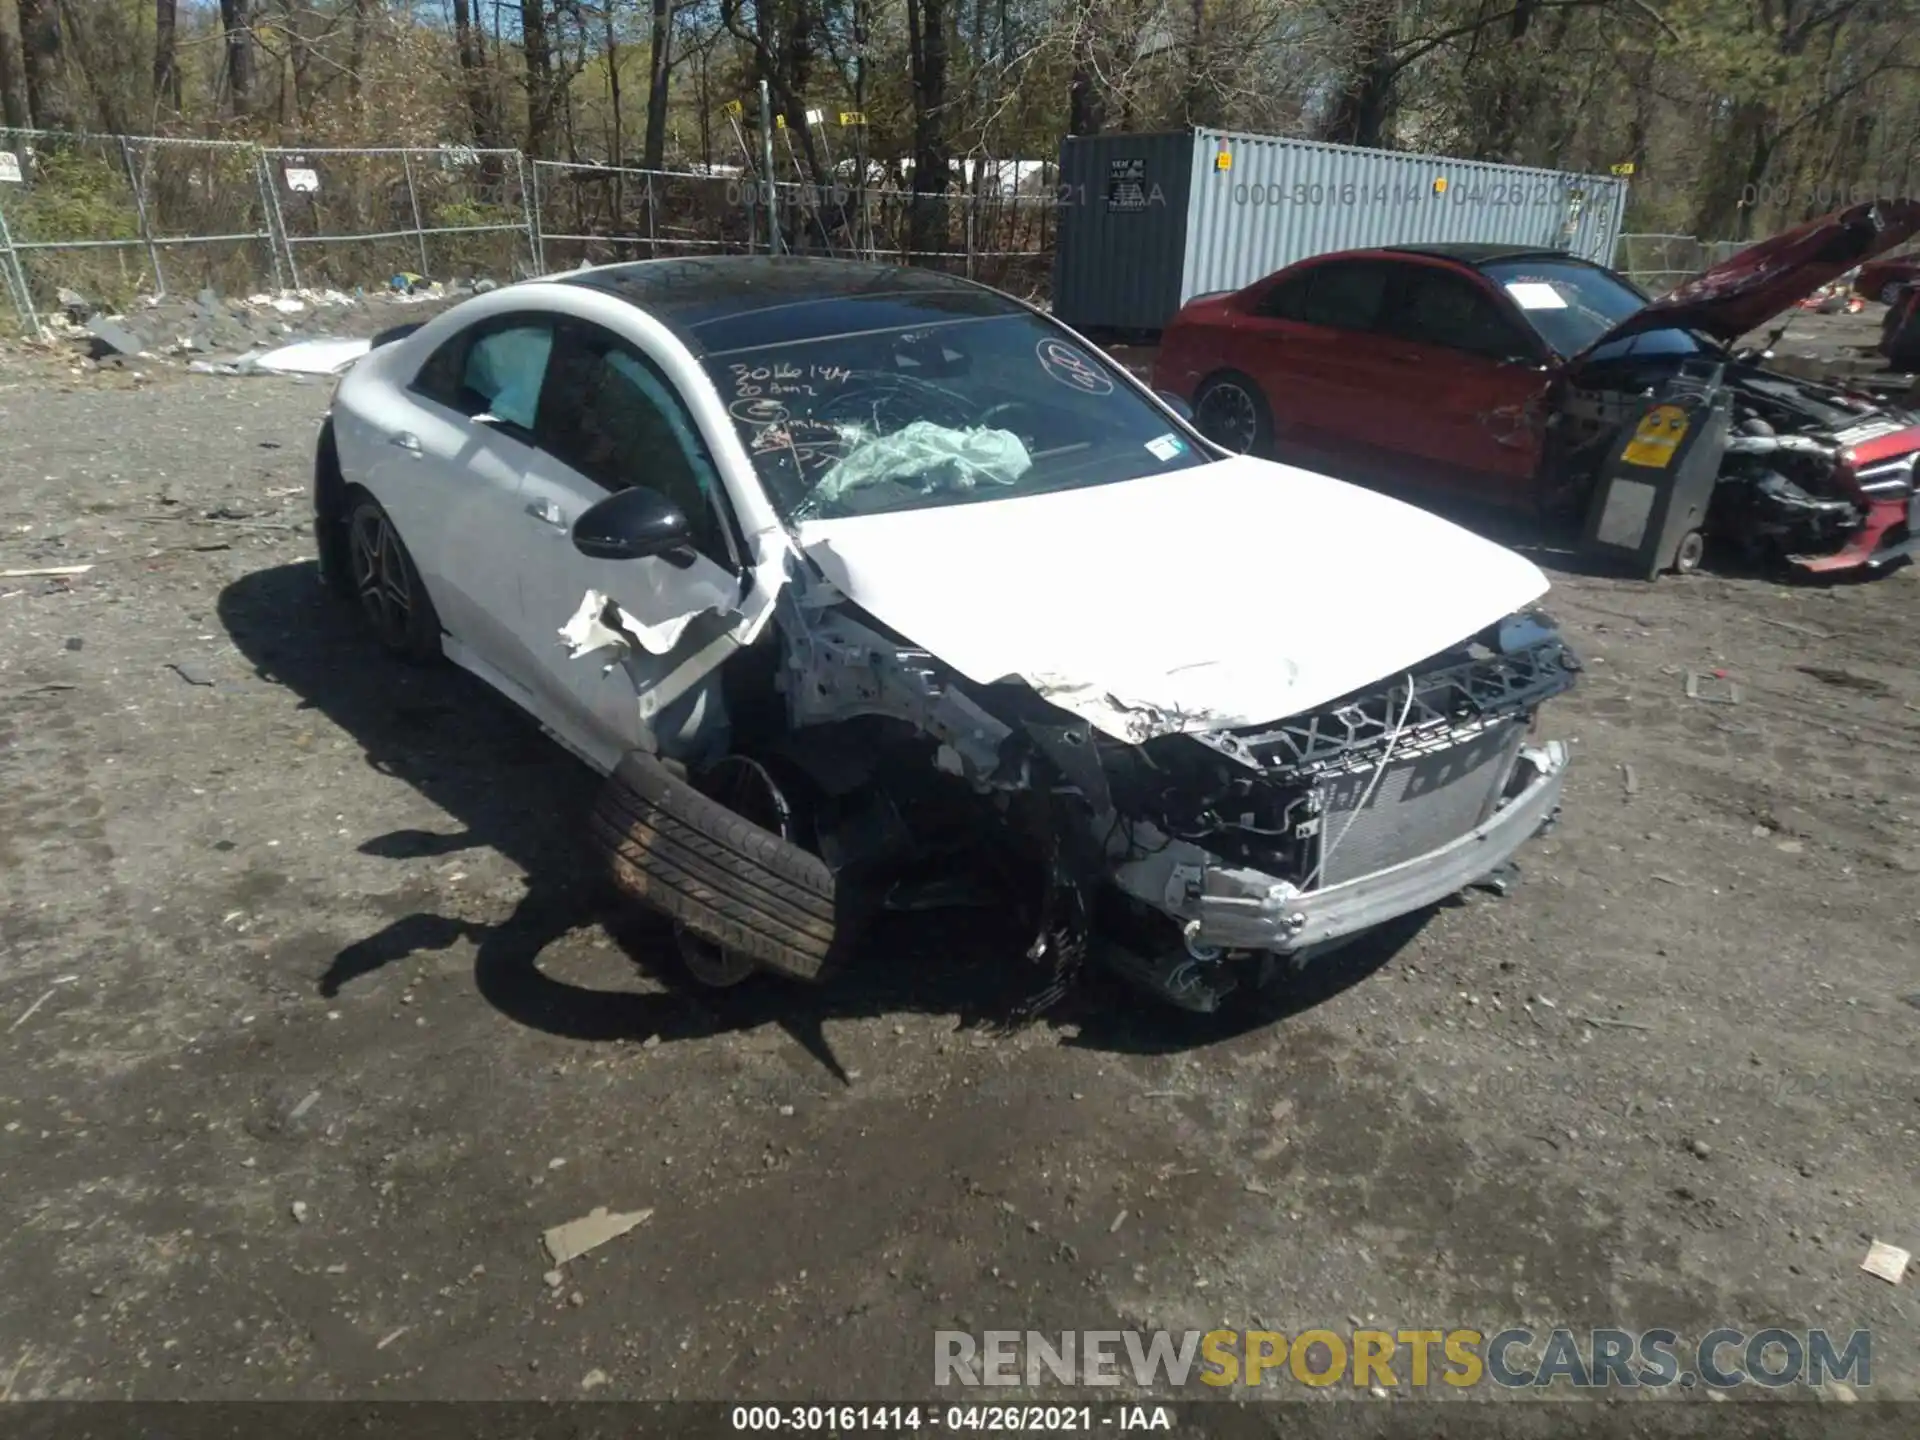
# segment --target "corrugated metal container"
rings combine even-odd
[[[1297,260],[1333,251],[1387,245],[1451,242],[1507,243],[1561,249],[1605,265],[1611,263],[1628,193],[1624,179],[1213,130],[1068,138],[1061,150],[1053,312],[1075,328],[1158,329],[1195,295],[1238,289]]]

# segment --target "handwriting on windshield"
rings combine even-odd
[[[1113,392],[1114,383],[1089,357],[1065,342],[1050,338],[1041,342],[1036,348],[1036,355],[1043,370],[1052,378],[1068,388],[1090,395],[1104,395]]]
[[[751,438],[749,449],[754,456],[777,455],[789,457],[802,472],[829,467],[845,456],[850,440],[839,428],[825,421],[782,419],[766,424]]]
[[[730,366],[735,399],[817,397],[821,386],[831,387],[845,383],[852,376],[848,367],[817,364],[802,365],[785,362],[759,365],[736,363]]]

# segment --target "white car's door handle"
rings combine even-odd
[[[526,507],[526,513],[546,524],[562,529],[567,528],[568,522],[556,503],[550,501],[529,502]]]
[[[416,454],[420,454],[422,447],[417,436],[410,432],[396,432],[389,435],[388,439],[390,444]]]

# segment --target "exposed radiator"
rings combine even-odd
[[[1507,782],[1524,739],[1526,720],[1517,718],[1455,743],[1394,756],[1361,811],[1356,809],[1374,775],[1374,765],[1346,770],[1324,777],[1321,845],[1332,849],[1319,883],[1329,886],[1386,869],[1429,852],[1457,839],[1490,816]]]

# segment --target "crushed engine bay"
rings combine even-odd
[[[1526,775],[1540,809],[1491,861],[1445,880],[1444,894],[1479,880],[1552,817],[1564,751],[1522,751],[1539,705],[1572,686],[1579,664],[1549,619],[1529,610],[1361,691],[1272,724],[1169,733],[1129,744],[1050,702],[1023,680],[978,685],[898,635],[797,562],[777,599],[773,627],[714,675],[724,693],[697,748],[707,757],[749,755],[779,781],[809,848],[884,908],[928,909],[972,899],[983,884],[1028,910],[1039,983],[1026,1008],[1035,1012],[1060,995],[1090,951],[1162,997],[1193,1010],[1211,1010],[1253,970],[1270,977],[1276,957],[1325,949],[1304,914],[1317,895],[1411,867],[1490,824]],[[1360,929],[1394,916],[1363,896],[1353,924],[1329,917],[1319,928]],[[624,626],[610,606],[600,628],[610,642]]]
[[[1732,399],[1731,421],[1704,529],[1755,563],[1787,561],[1809,569],[1833,569],[1894,558],[1894,548],[1912,539],[1908,508],[1914,492],[1914,460],[1920,453],[1920,417],[1830,385],[1773,372],[1743,357],[1726,363],[1722,382]],[[1671,364],[1618,362],[1592,366],[1568,385],[1552,427],[1562,496],[1585,495],[1612,440],[1669,377]]]

